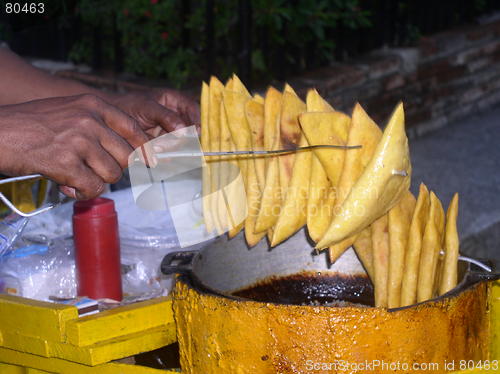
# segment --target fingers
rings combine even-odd
[[[75,153],[67,157],[68,168],[76,169],[80,169],[84,168],[84,172],[88,173],[90,171],[94,173],[101,182],[110,183],[114,183],[118,181],[122,174],[122,169],[120,162],[126,165],[130,147],[120,143],[119,137],[110,130],[103,128],[100,131],[97,126],[97,134],[79,134],[72,137],[69,145],[71,150],[66,151]],[[107,146],[103,146],[100,142],[111,144]],[[113,157],[112,153],[117,155]]]
[[[99,196],[104,190],[105,183],[116,183],[121,177],[123,168],[127,166],[128,156],[133,151],[129,144],[97,118],[93,118],[80,122],[87,132],[77,128],[66,138],[66,142],[61,142],[62,151],[60,151],[53,172],[61,175],[54,175],[53,179],[62,185],[59,190],[68,196],[77,199],[89,199]]]
[[[157,126],[150,129],[146,130],[146,132],[152,139],[155,138],[159,137],[161,135],[165,134],[166,132],[161,126]]]
[[[50,170],[46,175],[57,182],[61,185],[60,190],[69,197],[81,200],[94,198],[100,195],[105,189],[105,181],[86,165],[83,159],[73,152],[66,152],[68,153],[60,154],[58,162],[62,166],[56,170],[65,170],[62,172],[53,174]]]
[[[150,139],[140,126],[136,120],[116,107],[92,95],[83,95],[81,99],[85,105],[90,106],[99,116],[105,126],[127,141],[134,149],[141,148],[140,157],[147,165],[154,166],[156,163],[151,150],[147,143]],[[115,138],[114,145],[108,144],[111,154],[118,157],[119,163],[122,167],[126,167],[129,155],[132,151],[128,148],[128,153],[125,158],[123,147],[118,147],[118,142]],[[104,142],[102,144],[106,146]]]
[[[76,189],[72,187],[66,186],[59,186],[59,191],[68,197],[73,199],[77,199],[76,194]]]
[[[119,135],[125,139],[133,148],[137,148],[141,146],[149,140],[147,134],[142,130],[137,121],[119,109],[107,103],[98,97],[91,95],[82,95],[80,98],[84,105],[88,106],[100,116],[106,125]]]
[[[75,137],[71,145],[74,151],[62,157],[60,170],[64,170],[63,175],[57,176],[53,178],[63,184],[60,188],[60,191],[69,197],[81,200],[93,198],[98,196],[104,191],[105,183],[116,183],[120,178],[122,174],[122,168],[116,159],[95,140],[92,141],[83,137]]]
[[[163,129],[168,132],[170,132],[183,127],[186,127],[188,124],[179,114],[151,100],[146,103],[144,108],[142,108],[143,112],[143,116],[150,124],[155,125],[159,125]]]
[[[177,91],[171,90],[162,90],[161,93],[161,99],[160,103],[169,109],[176,112],[190,125],[200,125],[200,108],[198,103],[185,95],[184,95]]]
[[[111,155],[118,165],[123,169],[128,166],[128,159],[130,155],[134,150],[124,139],[119,136],[112,130],[104,126],[98,130],[96,135],[99,140],[100,145],[105,149],[105,151]]]
[[[114,158],[102,148],[96,147],[85,156],[85,160],[88,167],[98,176],[105,182],[110,184],[118,182],[122,175],[122,168]]]
[[[103,180],[96,175],[91,169],[82,164],[80,168],[78,168],[78,175],[71,175],[74,179],[74,183],[69,185],[70,187],[74,187],[76,191],[76,199],[81,200],[86,200],[100,196],[104,192],[105,188],[105,184]]]

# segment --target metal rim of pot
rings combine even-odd
[[[461,279],[456,287],[444,294],[434,298],[407,306],[389,309],[391,311],[396,311],[414,307],[418,305],[437,302],[444,299],[457,296],[464,291],[479,283],[489,281],[494,281],[500,279],[500,260],[495,260],[479,259],[463,256],[459,256],[459,264],[462,275]],[[202,255],[204,248],[202,249],[172,252],[166,255],[162,261],[161,266],[162,273],[167,275],[171,274],[175,274],[179,275],[180,280],[186,283],[200,293],[216,296],[232,300],[243,301],[249,301],[260,302],[255,300],[234,295],[230,293],[220,291],[203,283],[193,271],[193,264],[196,258]],[[290,304],[272,301],[266,301],[266,303],[288,305]],[[327,307],[336,307],[334,306],[323,305]],[[367,306],[370,308],[376,308],[373,306]]]

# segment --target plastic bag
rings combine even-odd
[[[5,259],[0,261],[0,282],[5,278],[8,282],[4,285],[4,289],[10,289],[10,293],[16,293],[23,296],[44,300],[49,296],[68,298],[76,295],[76,290],[69,292],[67,286],[62,287],[57,286],[58,278],[54,278],[53,284],[48,286],[47,292],[42,292],[36,282],[47,282],[50,275],[57,277],[66,271],[69,263],[72,268],[72,282],[75,283],[72,231],[72,223],[73,203],[66,203],[38,216],[30,218],[21,236],[12,247],[12,253]],[[122,281],[124,296],[145,299],[168,294],[173,284],[173,277],[161,274],[160,265],[163,258],[167,253],[180,249],[173,223],[168,211],[150,211],[139,208],[135,203],[130,188],[103,195],[114,200],[118,215],[122,270]],[[34,242],[46,244],[47,250],[35,253],[22,253],[24,248]],[[64,243],[65,250],[57,251],[61,244]],[[67,257],[63,260],[61,257],[65,252]],[[27,291],[31,284],[33,287],[32,291]],[[62,268],[56,269],[58,263]]]
[[[15,241],[19,238],[26,226],[28,222],[28,218],[21,217],[15,214],[12,214],[0,221],[0,256],[6,253],[12,246]]]
[[[66,239],[54,240],[51,244],[33,244],[10,251],[0,258],[0,281],[3,285],[2,292],[28,298],[46,301],[50,301],[50,297],[65,298],[72,298],[76,296],[75,264],[73,253],[73,241]]]

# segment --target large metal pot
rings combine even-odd
[[[163,273],[178,273],[174,297],[174,310],[183,372],[198,374],[221,373],[258,373],[357,372],[412,371],[414,365],[437,365],[432,372],[445,372],[445,365],[458,360],[485,360],[489,358],[489,326],[488,305],[489,281],[499,275],[474,269],[469,264],[461,263],[459,286],[442,297],[409,307],[390,310],[365,305],[372,296],[372,288],[364,270],[351,248],[330,268],[325,255],[315,255],[304,229],[285,242],[270,251],[265,240],[249,251],[241,234],[232,240],[221,237],[200,252],[180,252],[167,255],[162,264]],[[253,285],[268,285],[285,277],[297,281],[289,291],[292,295],[303,291],[302,299],[307,305],[298,305],[295,298],[287,299],[287,291],[279,281],[280,287],[262,287],[256,296],[259,302],[234,295],[239,294],[252,295],[241,291]],[[334,303],[328,306],[314,305],[313,300],[330,301],[334,299],[345,300],[362,304]]]

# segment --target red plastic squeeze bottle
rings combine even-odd
[[[120,255],[120,251],[117,216],[113,200],[105,198],[96,198],[89,200],[75,202],[73,216],[73,232],[74,236],[77,280],[79,296],[87,296],[94,299],[107,298],[122,301],[122,293]]]

